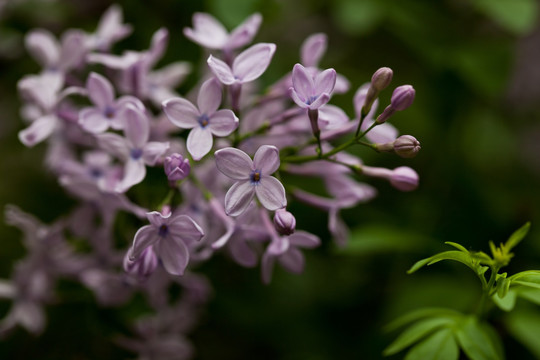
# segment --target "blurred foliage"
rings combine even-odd
[[[419,157],[404,162],[419,171],[422,186],[414,193],[399,193],[384,182],[375,182],[380,194],[373,202],[343,212],[344,220],[353,228],[349,254],[336,250],[324,228],[327,214],[297,206],[298,226],[323,235],[324,247],[308,255],[306,272],[298,277],[278,269],[271,286],[261,286],[259,269],[246,270],[219,256],[198,269],[211,277],[216,295],[193,339],[200,359],[377,359],[392,339],[381,331],[384,324],[407,311],[424,306],[446,306],[462,311],[474,310],[477,285],[455,264],[437,265],[427,274],[406,275],[406,270],[419,259],[444,248],[443,241],[456,241],[468,247],[487,251],[486,240],[498,242],[527,220],[533,222],[529,240],[521,246],[508,272],[540,267],[540,156],[531,156],[523,137],[540,141],[538,129],[540,107],[525,109],[507,99],[507,88],[521,88],[515,77],[518,45],[538,30],[538,3],[534,0],[338,0],[248,0],[159,0],[149,1],[125,0],[117,2],[124,8],[125,21],[134,25],[134,33],[115,47],[115,51],[147,48],[152,33],[163,25],[171,31],[170,45],[162,64],[177,60],[189,60],[197,65],[183,92],[196,82],[196,74],[204,64],[202,51],[182,36],[182,28],[190,25],[193,12],[206,10],[221,20],[230,29],[254,11],[262,12],[264,21],[256,41],[276,42],[278,50],[264,80],[268,82],[279,78],[299,60],[299,44],[313,32],[326,32],[329,37],[329,49],[320,66],[332,67],[349,78],[353,86],[349,94],[336,96],[331,102],[340,106],[352,117],[352,94],[381,65],[394,68],[394,85],[410,83],[418,90],[414,106],[392,119],[401,132],[416,136],[423,146]],[[12,202],[48,223],[74,206],[42,164],[43,145],[28,150],[19,143],[15,134],[25,126],[20,119],[16,83],[25,74],[38,72],[38,65],[26,54],[22,43],[25,33],[35,27],[44,27],[58,34],[73,26],[92,31],[110,1],[56,0],[17,0],[0,2],[0,174],[0,207]],[[61,303],[48,309],[49,325],[42,339],[32,338],[21,330],[0,343],[0,358],[78,359],[123,358],[130,356],[108,342],[107,336],[122,332],[120,309],[96,309],[88,293],[72,303]],[[528,312],[538,313],[538,308],[526,307],[508,320],[508,328],[531,352],[500,332],[508,358],[523,359],[540,357],[535,335],[539,325]],[[0,278],[8,277],[15,261],[23,255],[19,232],[0,223]],[[404,164],[403,159],[354,149],[367,164],[394,167]],[[388,103],[391,90],[381,95],[381,107]],[[7,312],[7,303],[0,300],[0,316]]]

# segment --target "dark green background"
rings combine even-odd
[[[424,305],[447,306],[471,312],[479,296],[479,283],[467,269],[453,264],[438,264],[409,276],[405,272],[416,260],[444,249],[444,241],[458,242],[470,249],[488,251],[487,240],[501,241],[527,221],[533,222],[530,234],[517,250],[508,272],[540,268],[540,69],[540,33],[536,0],[458,0],[452,1],[390,0],[288,1],[284,0],[120,1],[127,23],[134,25],[134,33],[115,47],[117,54],[124,49],[145,50],[153,32],[164,25],[171,33],[169,47],[159,66],[178,60],[192,61],[196,69],[181,91],[195,83],[204,52],[183,37],[182,28],[190,25],[194,11],[209,11],[231,29],[254,11],[262,12],[264,20],[256,41],[277,43],[277,52],[263,80],[268,83],[281,77],[299,60],[299,45],[311,33],[324,32],[329,35],[329,47],[320,67],[332,67],[350,79],[352,87],[348,94],[335,96],[331,101],[353,116],[352,95],[382,65],[394,69],[393,85],[412,84],[418,93],[413,107],[391,119],[403,134],[415,135],[423,146],[416,159],[402,159],[392,155],[372,153],[363,148],[353,150],[369,165],[392,167],[406,165],[415,168],[422,178],[417,192],[401,193],[382,181],[371,181],[381,193],[374,201],[343,213],[353,232],[349,249],[338,251],[325,230],[326,214],[294,205],[299,227],[322,235],[324,246],[307,254],[306,273],[297,277],[278,268],[271,286],[261,285],[259,271],[242,269],[220,255],[199,269],[211,278],[216,292],[196,331],[191,336],[200,359],[377,359],[395,335],[382,332],[383,325],[404,312]],[[20,104],[15,83],[25,74],[39,72],[39,66],[26,54],[21,42],[25,33],[35,27],[45,27],[58,35],[72,26],[92,31],[109,1],[10,2],[0,14],[0,205],[14,203],[48,223],[68,211],[74,204],[42,166],[43,145],[28,150],[18,142],[16,135],[24,126],[18,114]],[[35,338],[20,330],[0,342],[0,359],[126,359],[131,355],[110,344],[109,337],[126,332],[121,320],[137,312],[137,303],[126,309],[98,309],[88,291],[75,299],[63,301],[48,308],[49,325],[42,338]],[[15,262],[24,255],[19,231],[0,224],[0,278],[8,277]],[[532,358],[531,354],[499,327],[508,358]],[[7,312],[9,303],[0,299],[0,316]],[[387,90],[381,97],[382,104],[387,104],[392,93]],[[58,291],[68,293],[75,284],[63,284]]]

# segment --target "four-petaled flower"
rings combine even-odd
[[[156,254],[161,261],[166,271],[173,275],[182,275],[189,262],[189,250],[185,243],[190,242],[198,241],[204,236],[204,232],[196,222],[187,215],[181,215],[171,216],[171,212],[165,216],[156,211],[146,213],[150,224],[140,228],[135,235],[132,246],[128,254],[130,261],[136,261],[148,247],[152,246]]]
[[[280,164],[279,151],[275,146],[265,145],[259,148],[255,154],[253,160],[244,152],[238,149],[230,147],[219,150],[215,152],[216,167],[225,175],[237,181],[229,190],[225,197],[225,209],[227,214],[231,216],[237,216],[242,214],[249,206],[255,194],[262,205],[269,210],[276,210],[285,207],[287,203],[284,188],[280,181],[271,175],[278,169]]]
[[[328,102],[336,84],[336,71],[333,69],[327,69],[319,73],[314,78],[310,72],[300,64],[296,64],[293,69],[292,78],[293,87],[289,89],[290,95],[292,99],[299,107],[311,110],[317,109],[324,105]]]
[[[127,104],[131,104],[144,111],[144,106],[139,99],[131,96],[124,96],[115,101],[114,90],[110,82],[105,77],[93,72],[88,76],[86,87],[90,99],[94,103],[95,107],[88,107],[81,110],[79,116],[79,124],[87,131],[93,133],[103,133],[110,127],[118,131],[123,128],[124,122],[121,116],[122,110]]]
[[[207,62],[210,69],[222,84],[228,85],[248,83],[260,77],[268,67],[276,49],[276,45],[271,43],[260,43],[252,46],[241,53],[235,58],[231,66],[221,60],[210,55]]]
[[[238,119],[232,111],[228,109],[217,110],[221,103],[222,96],[221,87],[215,79],[210,79],[205,82],[200,89],[197,103],[197,107],[187,100],[182,98],[173,98],[163,102],[162,106],[165,113],[171,122],[177,126],[183,128],[192,129],[189,134],[187,140],[187,148],[193,159],[198,161],[211,150],[213,143],[213,135],[218,136],[226,136],[232,133],[238,127]]]

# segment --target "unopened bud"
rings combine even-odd
[[[395,140],[393,144],[393,148],[396,154],[403,158],[411,158],[415,157],[421,148],[418,140],[414,137],[410,135],[402,135]]]
[[[143,280],[150,276],[155,270],[158,264],[158,260],[152,246],[148,246],[141,254],[140,257],[134,260],[130,260],[130,250],[124,258],[124,270],[129,273],[137,277],[141,280]]]
[[[391,81],[393,76],[393,72],[390,68],[386,67],[383,67],[379,69],[373,74],[371,81],[371,86],[376,90],[379,92],[383,90],[387,87],[388,87]]]
[[[399,190],[404,191],[411,191],[415,190],[418,186],[419,182],[419,177],[415,170],[409,167],[404,166],[400,167],[394,169],[390,177],[390,184]]]
[[[415,96],[415,92],[414,88],[410,85],[403,85],[396,88],[393,93],[391,99],[391,105],[395,110],[402,111],[406,109],[411,106],[414,100]]]
[[[189,160],[183,158],[179,153],[175,153],[166,157],[164,163],[164,170],[167,177],[169,181],[176,181],[185,179],[189,175],[190,171],[190,167]]]
[[[296,220],[293,214],[284,209],[278,209],[275,213],[273,221],[275,228],[280,235],[291,235],[295,230],[296,224]]]

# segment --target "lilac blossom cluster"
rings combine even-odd
[[[327,48],[327,37],[318,33],[307,38],[301,47],[300,62],[264,92],[258,92],[258,79],[266,72],[278,48],[274,43],[252,43],[263,20],[259,14],[252,15],[230,33],[209,14],[198,13],[193,16],[193,28],[184,28],[184,35],[211,53],[196,88],[183,97],[174,91],[192,69],[186,62],[177,62],[158,69],[154,68],[165,53],[169,35],[167,29],[156,30],[146,51],[126,51],[119,56],[110,52],[111,46],[131,33],[132,27],[123,23],[121,8],[113,6],[105,13],[94,34],[70,29],[58,40],[46,30],[35,30],[26,36],[26,48],[42,67],[41,73],[23,77],[18,86],[24,105],[21,113],[29,125],[18,134],[21,142],[28,147],[46,142],[46,165],[57,178],[60,185],[79,202],[70,214],[48,226],[14,206],[6,207],[6,221],[24,231],[28,254],[17,266],[11,280],[0,281],[0,297],[14,300],[12,309],[0,324],[2,334],[18,325],[38,334],[45,325],[44,306],[54,300],[54,285],[59,278],[75,279],[94,292],[98,302],[105,306],[121,306],[137,291],[145,295],[156,314],[140,318],[133,327],[133,337],[118,338],[116,342],[145,358],[190,358],[192,350],[185,336],[195,322],[198,311],[212,293],[206,279],[192,270],[217,253],[223,253],[243,267],[260,267],[263,283],[270,283],[276,262],[291,273],[301,273],[305,267],[304,251],[321,245],[320,237],[296,228],[296,218],[287,208],[294,200],[328,212],[328,229],[340,247],[346,244],[349,230],[338,213],[375,197],[375,187],[356,180],[360,176],[382,178],[401,191],[413,191],[418,185],[418,174],[408,166],[389,169],[366,166],[346,149],[358,145],[411,158],[421,149],[418,141],[410,135],[398,136],[398,130],[387,121],[396,113],[411,106],[416,92],[409,84],[395,88],[390,104],[377,116],[378,96],[392,81],[392,69],[380,68],[369,82],[358,89],[353,100],[356,113],[352,120],[342,109],[329,103],[334,93],[347,93],[351,84],[333,69],[319,69],[319,62]],[[148,167],[163,167],[163,200],[146,202],[129,189],[144,186]],[[322,179],[327,195],[309,192],[286,183],[291,174],[308,182],[315,178]],[[131,214],[134,226],[123,229],[125,237],[116,240],[113,232],[119,212]],[[171,301],[168,290],[172,285],[183,288],[181,299]],[[80,251],[80,242],[91,250]],[[126,243],[124,248],[118,248],[118,241]]]

